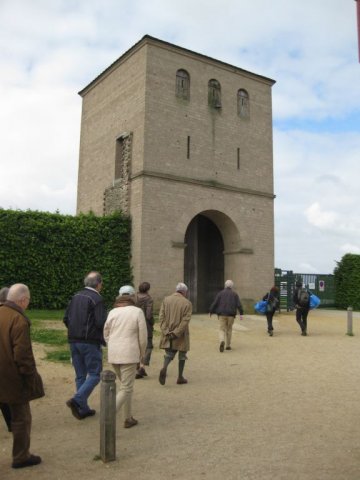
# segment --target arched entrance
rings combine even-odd
[[[184,279],[189,288],[189,298],[193,305],[193,311],[199,313],[208,312],[210,304],[213,300],[216,293],[223,288],[224,280],[224,245],[223,238],[220,231],[213,221],[203,215],[199,214],[192,219],[186,231],[185,238],[186,247],[184,257]]]

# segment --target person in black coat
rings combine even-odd
[[[275,313],[275,312],[279,307],[279,289],[275,286],[273,286],[270,290],[270,291],[265,294],[263,298],[264,301],[267,301],[267,306],[266,315],[268,328],[268,332],[269,336],[273,336],[273,317]]]
[[[68,400],[66,404],[71,410],[73,416],[79,420],[95,415],[95,410],[90,408],[88,404],[88,399],[93,390],[100,381],[100,374],[102,370],[102,353],[101,346],[105,344],[103,333],[104,326],[107,316],[107,312],[104,301],[100,293],[103,284],[102,277],[99,272],[93,271],[86,276],[84,282],[85,288],[74,295],[71,300],[65,312],[63,320],[68,330],[68,338],[73,366],[75,371],[75,375],[76,392],[73,397]]]
[[[307,336],[307,319],[310,308],[310,291],[303,287],[302,281],[297,281],[295,285],[296,287],[294,291],[293,298],[293,302],[296,309],[296,320],[299,325],[301,329],[301,336]]]

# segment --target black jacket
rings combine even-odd
[[[107,313],[104,301],[100,294],[96,291],[90,288],[85,288],[73,296],[66,310],[65,315],[63,320],[68,330],[68,339],[69,343],[79,342],[80,343],[105,344],[103,336],[103,328],[107,317]]]
[[[216,313],[217,315],[228,316],[236,316],[237,310],[239,311],[240,315],[243,315],[243,308],[239,297],[237,293],[230,288],[225,288],[217,294],[214,301],[210,307],[210,313]]]

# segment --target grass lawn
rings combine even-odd
[[[46,352],[46,359],[50,361],[55,361],[65,363],[70,363],[70,353],[67,340],[67,331],[63,321],[64,310],[37,310],[29,310],[25,313],[30,319],[32,324],[31,331],[31,337],[33,342],[41,343],[50,348],[45,348]]]

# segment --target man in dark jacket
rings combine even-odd
[[[2,413],[9,432],[11,432],[11,419],[10,406],[5,403],[0,403],[0,408]],[[7,299],[7,297],[9,289],[8,287],[2,287],[0,291],[0,306],[4,304]]]
[[[77,393],[65,403],[71,410],[74,417],[80,420],[89,416],[93,416],[96,412],[88,406],[88,398],[100,380],[100,375],[102,368],[102,354],[101,345],[104,344],[103,329],[107,315],[105,304],[100,294],[102,286],[102,276],[97,272],[90,272],[85,278],[84,282],[85,288],[73,296],[66,310],[64,318],[64,322],[68,330],[68,339],[70,346],[72,361],[76,376],[75,380]]]
[[[41,463],[41,457],[30,454],[30,438],[32,418],[29,401],[44,396],[42,381],[37,371],[30,338],[30,322],[24,312],[30,303],[30,293],[28,287],[23,284],[15,284],[10,287],[7,295],[7,299],[0,308],[0,401],[9,405],[11,416],[11,426],[13,438],[13,448],[12,453],[13,457],[12,468],[22,468],[36,465]]]
[[[232,327],[238,310],[240,314],[240,320],[242,320],[243,310],[238,294],[232,290],[234,285],[233,280],[227,280],[225,283],[225,288],[218,293],[210,307],[210,316],[214,313],[218,314],[219,322],[219,328],[220,352],[223,352],[226,344],[226,350],[231,350]]]
[[[301,336],[307,336],[307,319],[310,308],[310,292],[305,288],[303,288],[303,284],[301,280],[296,282],[296,287],[294,291],[293,298],[293,302],[296,309],[296,320],[299,325],[301,329]]]

